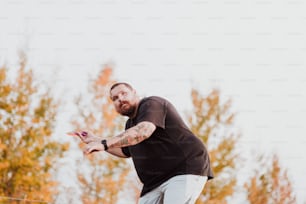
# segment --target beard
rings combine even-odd
[[[133,116],[136,110],[136,106],[135,105],[125,104],[121,105],[124,106],[122,105],[126,105],[130,106],[127,108],[123,108],[121,107],[119,112],[121,115],[130,117]]]

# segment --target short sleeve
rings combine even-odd
[[[151,122],[157,126],[164,129],[165,128],[166,110],[166,105],[165,101],[163,101],[152,99],[148,99],[142,103],[139,108],[137,118],[137,123],[145,121]]]
[[[131,157],[131,155],[128,147],[123,147],[121,148],[123,153],[123,154],[127,156],[127,157]]]

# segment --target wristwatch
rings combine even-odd
[[[108,150],[107,140],[104,139],[100,142],[103,144],[105,152],[107,150]]]

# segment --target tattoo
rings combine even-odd
[[[134,145],[139,143],[150,137],[150,136],[152,133],[152,127],[150,124],[146,123],[141,123],[129,129],[122,133],[117,136],[118,140],[109,146],[112,147],[122,147]]]
[[[148,133],[149,135],[148,129],[148,125],[146,124],[141,123],[141,124],[138,125],[140,126],[136,126],[136,131],[138,134],[134,137],[136,138],[134,138],[137,143],[138,143],[148,138]]]

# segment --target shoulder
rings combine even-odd
[[[167,108],[169,102],[165,99],[161,97],[157,96],[148,96],[150,97],[146,97],[141,100],[139,107],[140,110],[147,109],[166,109],[166,106]]]
[[[158,96],[151,96],[143,98],[141,102],[144,103],[153,103],[155,102],[164,104],[169,103],[166,99]]]

